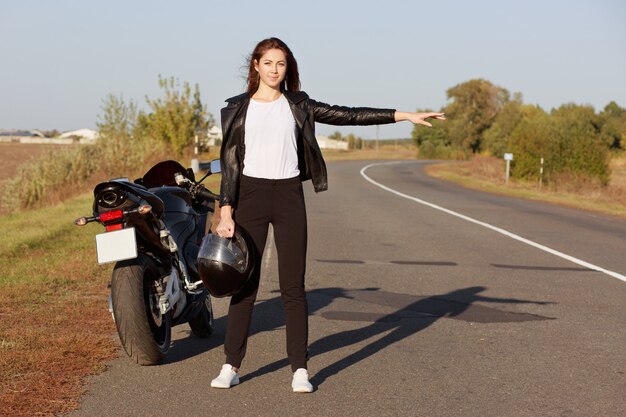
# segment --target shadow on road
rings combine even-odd
[[[214,320],[214,329],[212,335],[206,339],[202,339],[194,336],[190,330],[187,331],[188,337],[180,339],[174,341],[166,358],[166,363],[172,363],[185,360],[198,355],[215,348],[222,348],[226,329],[227,317],[225,316]],[[255,334],[267,331],[272,331],[284,326],[284,315],[281,298],[278,296],[271,299],[258,302],[254,307],[253,316],[249,336],[250,338]],[[315,290],[307,293],[307,297],[309,304],[309,315],[315,314],[319,310],[327,306],[336,298],[342,296],[334,291],[321,298],[315,296],[320,290]],[[326,290],[336,290],[331,288]],[[312,302],[312,297],[316,300]]]
[[[373,339],[372,341],[315,373],[311,382],[316,386],[321,385],[327,378],[428,327],[438,320],[444,318],[481,323],[498,323],[549,320],[554,318],[502,310],[475,303],[534,304],[550,304],[546,302],[481,296],[486,287],[468,287],[440,295],[420,296],[382,291],[376,288],[346,289],[333,287],[316,289],[307,292],[310,316],[317,314],[329,320],[365,322],[369,324],[359,328],[331,334],[315,341],[309,345],[309,353],[311,357],[323,354]],[[222,348],[227,318],[222,317],[214,321],[214,333],[207,339],[196,338],[189,331],[189,336],[175,341],[168,354],[166,362],[171,363],[185,360],[215,348]],[[271,299],[259,302],[255,307],[250,336],[267,331],[272,331],[284,326],[284,317],[281,300],[278,296]],[[382,314],[369,311],[342,311],[329,308],[335,300],[340,298],[352,300],[362,305],[371,304],[395,309],[393,313]],[[280,369],[289,365],[285,358],[243,375],[241,380],[245,381]]]
[[[318,371],[312,379],[312,383],[317,386],[322,384],[327,378],[373,355],[383,349],[423,330],[441,318],[445,318],[484,323],[495,323],[549,320],[553,318],[530,314],[505,311],[477,304],[476,302],[489,303],[522,304],[520,303],[547,304],[547,302],[487,297],[479,294],[487,289],[483,287],[469,287],[444,294],[426,297],[381,291],[375,288],[357,289],[327,288],[316,289],[308,292],[309,308],[311,316],[318,313],[325,318],[331,320],[370,322],[368,325],[355,329],[329,335],[310,344],[309,349],[310,356],[320,355],[383,335],[348,355]],[[256,326],[251,329],[251,334],[273,330],[284,324],[280,298],[276,297],[258,304],[254,309]],[[382,314],[368,312],[340,311],[328,309],[319,312],[338,298],[350,299],[362,303],[366,303],[395,308],[394,313]],[[289,365],[286,358],[262,367],[241,377],[243,381],[276,371]]]

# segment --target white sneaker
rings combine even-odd
[[[303,368],[299,368],[294,372],[292,382],[292,386],[293,392],[300,393],[311,393],[313,390],[313,385],[309,382],[309,378],[307,370]]]
[[[216,388],[222,388],[226,389],[232,386],[239,384],[239,378],[238,373],[234,371],[232,366],[228,364],[224,364],[220,372],[219,376],[211,381],[211,387]]]

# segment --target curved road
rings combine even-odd
[[[363,172],[380,188],[359,173],[369,162],[354,161],[329,163],[330,190],[315,196],[309,183],[305,183],[309,220],[309,256],[307,282],[310,311],[310,373],[317,392],[300,396],[290,392],[290,370],[285,358],[284,328],[276,274],[275,250],[269,248],[246,358],[241,373],[241,385],[229,390],[213,390],[208,385],[221,366],[227,299],[214,300],[216,319],[215,332],[209,340],[194,339],[186,325],[175,328],[174,341],[167,363],[153,367],[138,367],[123,356],[112,362],[106,372],[91,379],[76,416],[212,416],[546,416],[620,416],[626,413],[626,308],[626,281],[626,221],[541,203],[520,200],[473,191],[430,178],[421,172],[425,162],[375,163]]]

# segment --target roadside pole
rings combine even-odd
[[[379,125],[376,125],[376,154],[378,154],[379,148]]]
[[[506,166],[505,181],[508,185],[510,170],[510,161],[513,160],[513,154],[511,153],[505,153],[504,156],[505,162],[506,160]]]
[[[199,148],[199,141],[198,134],[196,134],[194,138],[194,157],[191,161],[191,167],[194,173],[198,173],[200,171],[199,164],[198,154]]]

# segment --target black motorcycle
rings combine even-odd
[[[107,231],[96,236],[97,257],[100,264],[115,262],[110,288],[109,308],[113,316],[121,343],[128,355],[138,364],[151,365],[162,361],[169,350],[172,326],[188,322],[194,335],[204,338],[212,334],[213,316],[211,299],[199,276],[197,261],[198,251],[204,235],[209,232],[214,205],[218,196],[205,188],[201,183],[209,175],[220,172],[219,160],[211,162],[208,172],[200,181],[196,181],[193,171],[174,161],[163,161],[151,168],[143,177],[131,182],[127,179],[115,179],[98,184],[94,190],[93,216],[79,218],[74,223],[81,226],[94,221],[101,223]]]

